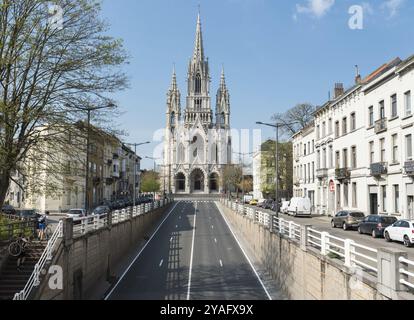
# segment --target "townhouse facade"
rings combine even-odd
[[[332,215],[341,210],[360,210],[367,214],[378,214],[395,215],[403,218],[414,219],[414,188],[413,183],[414,171],[412,134],[414,134],[413,103],[412,92],[414,92],[414,56],[403,61],[397,58],[385,64],[363,79],[358,74],[354,85],[345,91],[342,84],[336,84],[334,98],[316,110],[314,114],[314,120],[316,172],[315,189],[315,212],[324,215]],[[299,132],[293,137],[294,149],[303,148],[306,138]],[[298,189],[302,190],[310,188],[305,181],[300,179]],[[301,156],[299,166],[305,160]]]
[[[301,130],[292,137],[293,153],[293,197],[306,197],[310,199],[313,207],[316,205],[315,195],[316,189],[315,185],[316,177],[316,167],[315,135],[314,124],[312,121],[308,126]]]
[[[71,132],[67,133],[67,143],[80,146],[76,149],[76,156],[61,155],[62,159],[63,169],[61,173],[50,175],[46,174],[36,175],[36,178],[30,177],[30,171],[26,172],[27,179],[20,173],[15,174],[12,181],[5,201],[18,209],[36,209],[42,212],[64,212],[76,208],[85,208],[86,197],[88,197],[89,208],[93,208],[107,201],[133,197],[134,185],[134,164],[136,167],[135,190],[138,197],[140,189],[140,164],[141,158],[125,145],[116,137],[96,128],[91,128],[90,133],[88,173],[88,188],[86,192],[86,141],[81,134],[75,135]],[[26,180],[35,180],[41,185],[45,185],[53,179],[58,190],[52,193],[44,191],[36,191],[32,189],[33,181],[26,184]],[[82,123],[77,123],[78,130],[82,130]],[[19,184],[13,182],[19,180]]]

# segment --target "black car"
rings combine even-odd
[[[18,210],[17,209],[16,214],[20,219],[25,220],[38,219],[40,215],[36,210],[32,209],[25,209],[21,210]]]
[[[270,199],[271,200],[267,200],[263,203],[262,208],[265,209],[271,209],[274,203],[274,201]]]
[[[361,234],[371,234],[373,238],[382,237],[384,236],[384,231],[388,226],[392,225],[398,220],[396,217],[380,215],[371,215],[369,216],[368,216],[359,224],[358,231]]]
[[[1,213],[3,213],[9,215],[15,215],[16,213],[16,211],[13,206],[9,205],[3,205],[1,209]]]
[[[92,215],[100,215],[109,214],[111,211],[109,207],[107,206],[100,206],[96,208],[95,208],[92,213]]]

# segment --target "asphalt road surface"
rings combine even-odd
[[[264,286],[230,230],[214,202],[179,202],[171,211],[151,238],[105,299],[112,300],[268,300],[269,296]]]

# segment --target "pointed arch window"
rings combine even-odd
[[[175,112],[173,112],[171,113],[170,124],[171,126],[175,126],[176,122],[175,121]]]
[[[197,74],[195,78],[195,94],[201,94],[201,77],[200,73],[197,73]]]

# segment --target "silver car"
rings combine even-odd
[[[346,211],[339,211],[331,221],[331,224],[332,228],[340,227],[344,229],[345,230],[347,230],[351,228],[358,228],[359,224],[365,219],[365,214],[359,211],[346,210]]]

